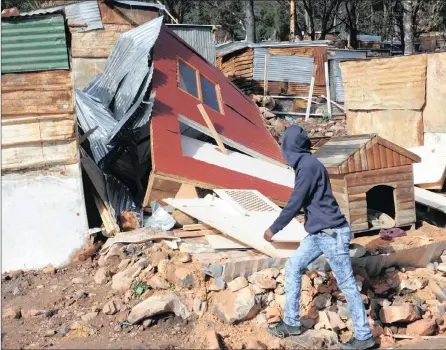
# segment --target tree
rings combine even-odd
[[[256,41],[255,17],[254,12],[254,1],[252,0],[246,0],[245,3],[245,19],[246,37],[247,41],[255,43]]]
[[[178,22],[179,23],[183,23],[184,20],[188,13],[193,9],[195,2],[194,0],[163,0],[162,2],[166,9]],[[172,21],[170,17],[166,17],[168,18]]]
[[[403,14],[404,41],[404,54],[407,55],[413,54],[415,50],[414,45],[414,16],[416,16],[416,9],[418,6],[418,1],[414,0],[415,1],[409,0],[402,0]]]
[[[345,6],[345,18],[344,23],[346,24],[349,34],[349,44],[351,48],[357,49],[359,46],[358,37],[357,39],[358,33],[358,21],[357,8],[357,4],[356,0],[346,0],[344,4]]]

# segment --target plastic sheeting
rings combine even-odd
[[[152,212],[152,216],[148,218],[144,221],[144,227],[151,227],[158,230],[164,231],[168,231],[172,229],[176,223],[176,222],[173,218],[160,204],[156,202],[151,203]]]

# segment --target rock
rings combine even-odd
[[[255,296],[249,288],[244,288],[236,292],[233,292],[226,290],[220,293],[215,303],[213,312],[217,316],[224,322],[229,324],[250,319],[256,316],[261,306],[256,303]]]
[[[57,270],[57,269],[51,266],[49,266],[42,269],[42,271],[43,273],[53,275],[51,274],[56,274]]]
[[[282,295],[276,294],[275,298],[275,302],[282,308],[283,311],[285,309],[286,295]]]
[[[266,308],[266,316],[268,324],[271,324],[280,322],[282,319],[282,313],[280,309],[276,307],[270,307]]]
[[[168,260],[168,253],[164,251],[158,251],[160,252],[156,252],[150,255],[149,260],[150,264],[154,267],[158,267],[158,266],[162,260]]]
[[[220,277],[221,278],[214,279],[208,284],[207,289],[209,291],[218,291],[223,290],[226,288],[226,284],[224,280]]]
[[[303,335],[286,338],[286,342],[287,348],[296,348],[296,345],[302,347],[306,349],[316,349],[331,348],[337,344],[338,344],[338,337],[335,332],[323,329],[319,330],[310,330],[312,329],[306,331]]]
[[[259,109],[262,115],[265,119],[271,119],[276,117],[277,116],[268,109],[269,108],[263,107],[259,107]]]
[[[272,97],[268,96],[264,96],[260,101],[261,106],[268,108],[269,110],[273,110],[275,106],[275,101]]]
[[[93,320],[98,314],[98,312],[92,312],[88,313],[82,316],[81,318],[83,321],[88,323],[89,322]]]
[[[197,316],[201,317],[207,310],[207,301],[203,301],[201,298],[197,297],[195,297],[193,304],[193,311]]]
[[[435,267],[433,263],[428,263],[426,266],[426,268],[430,271],[435,272],[436,268],[435,270]]]
[[[126,311],[122,311],[118,313],[116,317],[116,321],[119,322],[126,322],[127,320],[128,312]]]
[[[178,244],[178,242],[174,240],[162,240],[161,243],[169,249],[173,250],[177,250],[179,249]]]
[[[73,278],[72,281],[73,284],[82,284],[86,283],[85,279],[81,278]]]
[[[142,324],[144,329],[148,328],[154,324],[154,320],[150,318],[148,318],[144,320]]]
[[[380,319],[383,323],[406,322],[411,322],[416,320],[420,318],[416,311],[414,306],[411,304],[405,304],[400,306],[391,306],[383,307],[380,311]]]
[[[332,305],[331,298],[332,298],[331,294],[327,293],[325,293],[317,296],[315,300],[315,304],[316,308],[320,310],[330,306]]]
[[[437,268],[437,270],[442,272],[446,272],[446,263],[443,262],[439,264]]]
[[[228,288],[233,292],[235,292],[248,286],[248,281],[245,277],[241,276],[228,283]]]
[[[267,318],[265,313],[261,313],[256,316],[255,320],[257,324],[262,326],[266,326],[268,325]]]
[[[102,309],[102,312],[106,315],[113,315],[117,313],[118,312],[118,308],[116,306],[114,301],[112,300],[111,300],[107,303],[106,303]]]
[[[123,292],[131,288],[132,283],[134,279],[138,276],[142,269],[146,268],[148,265],[147,259],[143,258],[135,263],[135,264],[129,267],[123,271],[121,271],[114,275],[112,279],[112,289]]]
[[[14,277],[19,277],[23,275],[24,275],[24,271],[22,270],[13,270],[15,271],[10,271],[8,274],[9,276]]]
[[[353,331],[354,331],[354,325],[352,320],[351,318],[346,321],[346,325],[348,329],[348,330]]]
[[[442,263],[446,263],[446,254],[444,251],[442,256],[440,256],[440,259]]]
[[[192,258],[191,254],[189,253],[181,253],[180,257],[180,261],[183,263],[187,263],[191,262]]]
[[[341,319],[346,320],[350,318],[350,315],[348,307],[346,304],[341,305],[343,306],[338,306],[338,313],[341,318]]]
[[[88,296],[88,294],[83,290],[78,290],[80,291],[76,291],[74,294],[75,299],[80,299],[87,298]]]
[[[267,349],[267,346],[263,343],[256,339],[250,337],[247,341],[244,346],[244,349],[255,350],[263,349]]]
[[[385,283],[379,283],[381,284],[377,284],[373,286],[374,292],[378,294],[382,294],[388,291],[391,287],[389,284]]]
[[[71,325],[70,329],[71,329],[69,333],[67,335],[68,337],[79,338],[84,338],[89,337],[91,333],[94,333],[90,326],[79,322],[76,322]]]
[[[218,338],[218,334],[213,329],[209,329],[206,331],[206,335],[207,345],[206,349],[217,350],[221,349],[220,343]]]
[[[193,274],[191,269],[190,268],[171,265],[167,269],[167,276],[166,274],[167,281],[180,287],[191,288],[193,287],[195,282]]]
[[[180,317],[186,319],[190,316],[190,312],[184,304],[180,299],[175,293],[168,293],[168,294],[156,296],[153,296],[145,300],[133,307],[128,317],[128,322],[134,324],[144,319],[160,314],[171,312]]]
[[[248,281],[253,284],[263,289],[275,289],[277,285],[275,278],[278,276],[279,272],[277,269],[268,269],[266,270],[260,271],[255,273],[248,277]]]
[[[427,286],[428,280],[416,278],[413,278],[409,280],[403,279],[397,289],[399,293],[402,293],[407,291],[412,292],[419,290]]]
[[[45,310],[27,309],[21,309],[21,317],[25,319],[29,319],[29,318],[45,314]]]
[[[436,297],[439,301],[444,302],[446,301],[446,294],[443,290],[434,280],[430,280],[428,284],[428,287],[431,291]]]
[[[20,294],[21,292],[18,286],[16,286],[13,291],[13,296],[16,296]]]
[[[3,311],[2,315],[2,319],[8,319],[10,320],[15,319],[19,319],[21,316],[21,310],[18,308],[5,308]]]
[[[319,314],[319,323],[323,324],[325,329],[334,330],[332,331],[338,332],[347,328],[346,324],[342,321],[340,317],[337,313],[329,311],[320,311]]]
[[[208,266],[202,267],[203,272],[207,275],[214,278],[218,278],[222,276],[223,270],[223,265],[211,264]]]
[[[94,277],[94,279],[95,283],[99,285],[103,285],[107,283],[107,270],[103,267],[102,267],[98,269]]]
[[[264,289],[258,286],[259,285],[252,284],[250,285],[249,286],[249,287],[254,294],[259,295],[263,295],[266,291],[266,289]]]
[[[131,261],[132,260],[128,258],[126,259],[121,260],[121,261],[118,266],[118,270],[121,271],[127,268],[129,265]]]
[[[280,134],[284,133],[286,129],[286,125],[283,120],[279,119],[276,119],[273,126],[276,133]]]
[[[437,328],[435,320],[429,319],[421,319],[423,320],[419,320],[412,323],[407,326],[407,335],[420,336],[428,336],[434,334]]]
[[[301,324],[304,328],[308,329],[312,329],[315,325],[316,321],[311,318],[302,318],[301,320]]]
[[[168,290],[170,287],[170,283],[165,280],[158,275],[155,275],[147,281],[147,283],[151,288],[155,289],[159,289]]]
[[[54,337],[52,336],[56,335],[56,331],[54,330],[47,330],[44,335],[44,337]]]

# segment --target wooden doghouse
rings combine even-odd
[[[333,192],[342,211],[351,225],[353,232],[366,231],[373,228],[368,223],[367,213],[368,209],[378,210],[392,217],[395,221],[395,226],[399,227],[412,225],[416,222],[414,192],[413,169],[412,164],[421,160],[417,155],[380,137],[376,134],[368,134],[333,138],[318,150],[314,155],[324,164],[329,174]]]

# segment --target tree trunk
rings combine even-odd
[[[250,42],[255,43],[256,41],[255,16],[254,18],[254,1],[252,0],[249,0],[245,1],[245,17],[246,27],[247,41]]]
[[[290,5],[290,28],[289,41],[295,41],[295,37],[296,33],[295,34],[296,20],[296,11],[295,0],[291,0],[289,1]]]
[[[403,12],[403,16],[404,38],[404,55],[409,55],[414,53],[414,46],[413,23],[413,9],[411,0],[402,0]]]
[[[346,3],[348,15],[349,15],[348,21],[349,37],[349,46],[354,49],[357,49],[359,46],[359,44],[357,36],[358,36],[357,21],[356,7],[355,2],[351,0]]]

